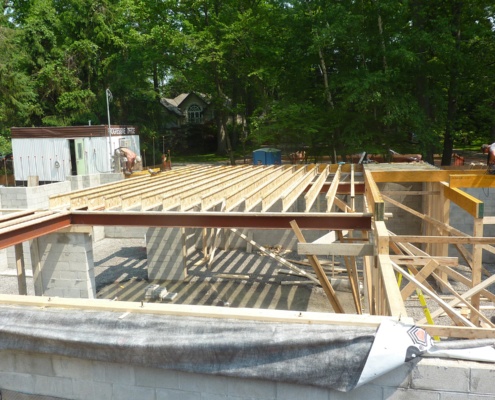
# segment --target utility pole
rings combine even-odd
[[[109,88],[107,88],[106,91],[106,101],[107,107],[108,127],[108,132],[109,146],[110,156],[109,160],[110,168],[111,170],[112,159],[112,155],[111,134],[111,126],[110,117],[109,102],[113,100],[113,96]],[[115,169],[116,171],[117,167],[115,164]]]

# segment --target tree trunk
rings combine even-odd
[[[430,134],[425,134],[425,131],[429,130],[435,119],[435,113],[429,97],[430,82],[426,72],[424,70],[427,64],[425,47],[422,45],[416,49],[416,52],[419,56],[420,62],[418,66],[417,75],[415,80],[416,92],[416,97],[419,105],[423,112],[426,123],[423,131],[420,136],[427,138]],[[423,15],[423,2],[420,0],[415,0],[411,2],[411,13],[413,25],[417,31],[421,31],[425,29],[425,19]],[[424,161],[425,161],[433,165],[434,163],[435,144],[427,140],[423,143]]]
[[[452,21],[453,29],[455,29],[452,33],[455,39],[455,51],[452,58],[450,72],[450,79],[448,93],[448,107],[444,141],[441,165],[446,166],[451,165],[451,162],[454,142],[453,137],[455,130],[457,116],[458,88],[459,62],[461,38],[461,2],[457,1],[453,5]]]

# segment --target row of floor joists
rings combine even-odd
[[[199,207],[203,210],[207,210],[218,204],[223,204],[223,210],[232,210],[244,200],[246,212],[261,203],[261,211],[268,211],[278,200],[282,200],[282,211],[286,211],[303,193],[305,202],[304,211],[309,212],[316,201],[320,192],[326,192],[326,203],[321,211],[330,211],[339,188],[352,195],[363,193],[363,183],[354,180],[354,176],[363,175],[352,168],[347,173],[342,166],[320,165],[311,164],[294,166],[191,166],[171,171],[162,172],[156,175],[141,176],[123,181],[50,197],[50,209],[125,210],[152,210],[158,208],[164,210],[188,210]]]

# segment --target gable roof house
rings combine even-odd
[[[168,144],[176,151],[188,151],[194,148],[213,152],[216,147],[216,133],[214,121],[215,115],[213,107],[210,100],[207,96],[194,92],[183,93],[174,98],[162,98],[160,102],[163,106],[167,116],[164,126]]]
[[[167,111],[171,118],[167,125],[167,129],[176,129],[188,124],[204,124],[214,119],[214,111],[209,100],[206,96],[193,92],[188,93],[183,93],[174,98],[162,98],[161,103]]]

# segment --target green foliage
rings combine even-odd
[[[493,97],[495,90],[495,55],[494,6],[486,0],[456,0],[440,2],[380,0],[331,2],[320,0],[303,1],[197,0],[174,1],[128,0],[29,0],[10,0],[0,21],[0,133],[7,139],[9,127],[17,125],[69,125],[107,122],[105,90],[110,88],[114,96],[109,108],[113,124],[132,124],[140,127],[142,147],[149,153],[158,138],[164,138],[179,151],[198,151],[218,144],[217,152],[235,151],[236,147],[267,144],[284,146],[289,150],[304,146],[316,156],[325,153],[332,156],[363,151],[384,153],[390,148],[400,152],[419,151],[428,156],[438,152],[448,155],[454,146],[495,141],[495,117]],[[168,120],[159,99],[193,91],[208,94],[217,113],[215,138],[208,126],[207,133],[184,128],[172,134],[167,128]],[[228,119],[246,123],[225,126]]]

